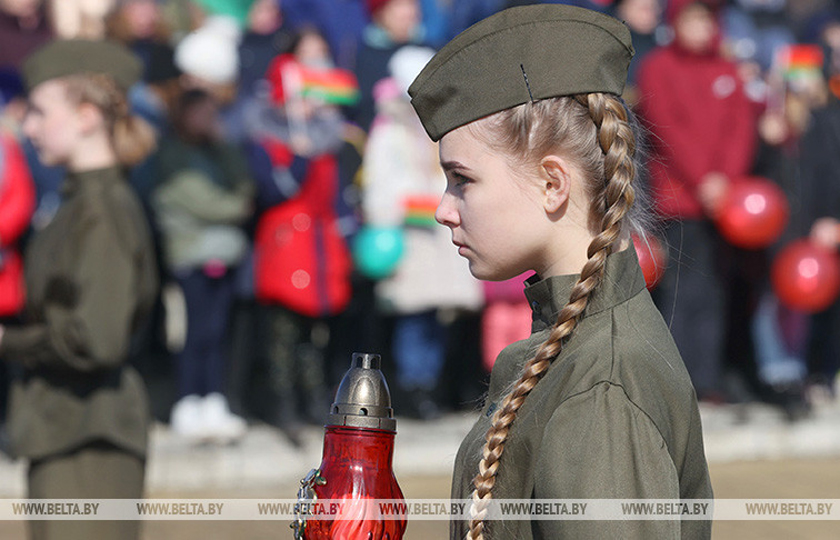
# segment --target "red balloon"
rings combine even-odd
[[[667,263],[667,253],[663,248],[661,243],[654,235],[648,234],[643,238],[633,233],[632,238],[642,270],[646,285],[649,290],[653,290],[659,282],[664,274]]]
[[[788,244],[776,257],[771,268],[771,277],[774,291],[781,302],[791,308],[811,313],[823,311],[833,303],[840,293],[840,258],[837,253],[814,243],[807,239],[801,239]]]
[[[732,186],[725,197],[716,220],[717,227],[725,239],[734,246],[749,249],[758,249],[768,246],[778,239],[787,224],[789,213],[788,202],[782,190],[772,181],[758,177],[751,177]]]

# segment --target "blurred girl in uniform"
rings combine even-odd
[[[140,78],[141,64],[129,51],[113,43],[75,40],[51,42],[28,58],[22,70],[29,90],[29,109],[23,127],[45,164],[62,166],[68,171],[62,187],[62,203],[52,221],[29,241],[25,261],[27,296],[24,324],[0,329],[0,357],[24,372],[11,391],[9,430],[15,452],[28,460],[28,497],[53,499],[142,498],[147,441],[148,399],[140,375],[127,364],[131,339],[153,303],[157,286],[157,274],[149,230],[141,206],[126,180],[125,168],[141,161],[155,145],[152,128],[129,112],[125,91]],[[33,521],[30,525],[31,538],[90,539],[128,539],[138,537],[137,521]]]

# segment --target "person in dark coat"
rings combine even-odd
[[[621,98],[633,49],[627,27],[609,16],[572,6],[540,5],[507,9],[471,27],[451,41],[428,63],[409,89],[412,103],[432,140],[440,140],[440,158],[448,183],[434,217],[451,230],[452,240],[477,279],[505,280],[527,271],[536,272],[523,286],[533,313],[532,336],[503,349],[492,370],[488,395],[480,416],[460,447],[455,463],[452,499],[472,501],[468,519],[451,522],[450,539],[710,538],[711,516],[692,521],[520,520],[487,520],[493,499],[707,499],[712,497],[697,403],[689,376],[666,325],[648,294],[630,236],[640,226],[636,218],[636,136],[629,110]]]
[[[182,95],[173,113],[173,132],[162,138],[161,148],[155,157],[155,168],[158,181],[152,193],[151,203],[161,235],[162,254],[168,277],[180,287],[186,307],[186,337],[177,359],[178,396],[170,414],[170,424],[174,432],[193,442],[232,442],[245,435],[247,426],[244,420],[230,411],[228,400],[228,326],[235,287],[235,275],[247,252],[248,242],[245,225],[253,213],[253,185],[245,157],[238,145],[231,144],[221,136],[219,126],[219,103],[212,95],[201,90],[189,90]]]
[[[297,30],[313,26],[323,31],[328,42],[337,66],[346,69],[352,68],[355,63],[356,54],[366,26],[370,23],[369,13],[366,9],[365,0],[282,0],[281,5],[284,19],[291,29]]]
[[[9,134],[0,132],[0,324],[15,322],[24,305],[25,297],[23,274],[23,266],[19,248],[21,239],[28,228],[35,206],[35,191],[31,176],[23,153],[14,137]],[[8,452],[8,439],[5,426],[7,399],[10,380],[8,366],[0,361],[0,453]]]
[[[257,0],[250,9],[247,27],[239,45],[239,73],[238,82],[240,99],[244,96],[249,97],[262,88],[258,87],[270,63],[277,56],[287,50],[292,40],[291,36],[284,26],[284,20],[277,0]]]
[[[421,16],[418,0],[366,0],[372,23],[366,27],[356,58],[354,71],[358,79],[360,95],[359,103],[350,111],[349,120],[355,122],[367,133],[376,113],[373,89],[377,82],[390,76],[388,64],[395,51],[408,44],[419,44],[422,40],[420,28]]]
[[[617,0],[611,7],[611,14],[620,20],[624,21],[630,31],[635,52],[628,71],[628,87],[625,91],[624,99],[633,107],[638,97],[636,86],[638,70],[642,60],[657,47],[661,29],[662,9],[660,0]]]
[[[24,324],[0,328],[0,358],[22,372],[11,392],[9,431],[16,454],[28,459],[28,494],[30,498],[66,499],[79,498],[142,498],[149,417],[147,393],[139,374],[127,363],[131,339],[151,307],[157,286],[157,274],[149,229],[140,204],[126,180],[124,168],[142,160],[155,144],[153,132],[146,123],[129,114],[125,90],[140,78],[141,64],[128,50],[112,43],[77,40],[52,42],[29,57],[22,68],[31,97],[23,132],[32,140],[44,164],[65,166],[67,175],[62,186],[63,201],[52,221],[29,241],[25,261],[27,296]],[[137,521],[32,521],[29,535],[35,539],[127,539],[139,537]]]
[[[832,250],[840,249],[840,156],[836,150],[840,144],[840,98],[832,93],[826,105],[813,111],[811,124],[803,137],[800,147],[802,152],[800,157],[802,190],[807,190],[807,214],[813,220],[808,234],[812,240]],[[807,355],[809,384],[824,395],[836,395],[837,389],[836,377],[840,368],[840,301],[835,300],[829,308],[812,316]]]

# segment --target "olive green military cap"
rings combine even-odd
[[[443,47],[425,67],[409,88],[412,104],[432,140],[437,141],[451,130],[493,113],[531,101],[565,95],[594,92],[621,94],[626,80],[627,69],[634,52],[629,31],[624,24],[607,15],[574,6],[545,4],[514,7],[497,13],[468,28]]]
[[[109,41],[96,41],[80,39],[51,41],[27,57],[22,68],[23,77],[29,91],[41,83],[52,79],[85,73],[104,74],[112,76],[119,86],[126,90],[139,80],[142,74],[142,65],[139,59],[123,45]]]

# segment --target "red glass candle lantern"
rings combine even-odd
[[[301,516],[294,524],[296,538],[311,540],[330,539],[357,540],[398,540],[402,538],[406,527],[406,519],[381,515],[377,500],[402,501],[404,498],[393,472],[392,463],[396,427],[388,387],[380,368],[379,355],[355,353],[353,357],[351,368],[343,378],[332,406],[325,435],[322,462],[319,469],[312,471],[304,481],[299,497],[309,503],[319,500],[327,500],[340,503],[340,511],[329,519],[315,519],[311,516]]]

